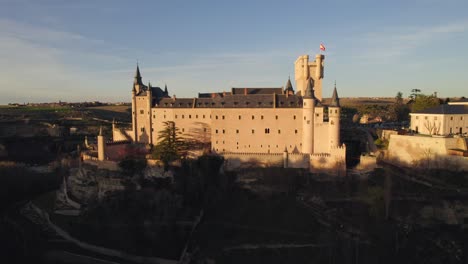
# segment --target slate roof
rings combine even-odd
[[[413,112],[413,113],[420,114],[468,114],[468,105],[455,105],[443,104],[438,106],[418,111]]]
[[[332,96],[330,105],[328,106],[336,107],[340,107],[339,99],[336,88],[336,85],[335,85]]]
[[[245,92],[250,95],[255,94],[283,94],[283,89],[282,87],[276,88],[254,88],[250,87],[240,88],[234,88],[234,86],[231,90],[232,95],[245,95]]]
[[[245,95],[235,95],[217,96],[213,98],[163,98],[153,104],[153,107],[160,108],[275,108],[302,108],[302,99],[300,96],[292,95],[287,96],[282,94],[261,94]]]

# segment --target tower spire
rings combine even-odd
[[[140,73],[139,66],[138,62],[137,61],[137,66],[135,76],[134,84],[138,84],[142,85],[142,78]]]
[[[288,79],[288,80],[286,84],[284,92],[285,94],[289,94],[293,95],[294,94],[294,90],[291,83],[290,78],[289,76]]]
[[[304,98],[311,98],[315,99],[315,96],[313,86],[313,82],[312,78],[309,78],[307,82],[307,86],[305,91]]]
[[[331,100],[330,106],[335,107],[340,107],[339,98],[337,92],[336,86],[336,82],[335,80],[335,84]]]

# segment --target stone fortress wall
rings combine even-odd
[[[464,138],[448,137],[413,136],[399,135],[391,135],[386,159],[391,162],[407,166],[426,166],[436,168],[442,168],[446,167],[450,169],[461,169],[468,170],[468,157],[448,155],[451,149],[455,149],[467,151],[466,141]],[[448,167],[445,165],[451,165]]]

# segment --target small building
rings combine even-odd
[[[434,135],[443,135],[464,134],[468,133],[468,101],[461,101],[457,102],[452,102],[423,110],[410,113],[411,119],[411,130],[421,134]]]

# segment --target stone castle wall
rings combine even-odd
[[[449,149],[459,149],[465,147],[464,140],[463,138],[426,137],[419,136],[391,135],[386,159],[392,162],[408,166],[418,166],[424,164],[424,166],[435,167],[443,167],[445,163],[455,169],[455,167],[468,169],[468,158],[464,157],[447,155],[449,154]]]

